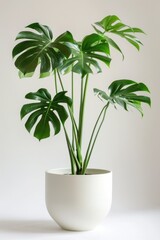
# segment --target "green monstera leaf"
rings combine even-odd
[[[120,48],[114,40],[107,35],[107,33],[110,33],[115,34],[125,39],[126,40],[138,50],[140,49],[140,45],[142,45],[142,42],[137,38],[135,34],[138,33],[144,33],[142,29],[135,27],[131,27],[123,23],[117,16],[113,15],[108,15],[110,16],[107,16],[100,21],[95,23],[97,25],[93,27],[98,34],[104,37],[104,38],[108,43],[110,45],[121,53],[124,59],[124,57],[123,53]],[[101,27],[99,28],[104,30],[103,31],[99,30],[96,26]]]
[[[56,94],[52,100],[50,93],[45,89],[43,87],[36,92],[33,93],[31,92],[26,95],[25,98],[37,101],[32,103],[26,104],[22,107],[21,112],[20,111],[21,118],[23,118],[27,115],[30,114],[25,124],[26,129],[30,132],[35,125],[34,133],[34,137],[35,137],[40,140],[46,138],[50,136],[51,125],[53,127],[55,135],[59,133],[61,128],[61,122],[63,125],[68,117],[68,116],[67,112],[65,108],[62,104],[66,104],[69,106],[73,105],[72,104],[72,100],[68,97],[65,95],[67,91],[63,91]]]
[[[16,40],[22,40],[14,48],[12,54],[14,58],[16,56],[15,65],[21,72],[20,76],[31,77],[34,73],[38,65],[40,64],[40,77],[45,77],[49,75],[56,67],[60,66],[64,58],[68,58],[71,53],[70,48],[65,44],[69,43],[73,43],[74,41],[71,33],[67,31],[54,40],[53,41],[53,36],[52,32],[48,26],[42,25],[38,23],[33,23],[25,27],[30,29],[30,31],[22,31],[17,35]]]
[[[99,98],[105,101],[107,101],[111,103],[116,107],[117,104],[124,108],[126,110],[128,110],[128,106],[131,106],[137,109],[143,115],[142,103],[147,103],[145,104],[151,105],[151,101],[149,97],[148,96],[140,95],[136,94],[136,92],[149,92],[149,90],[145,84],[141,83],[137,83],[134,81],[126,79],[122,79],[124,80],[117,80],[112,82],[108,89],[110,93],[108,94],[98,89],[94,89],[94,91]]]
[[[99,65],[98,61],[102,62],[109,66],[111,61],[109,47],[108,43],[103,43],[103,37],[95,33],[88,35],[82,40],[82,42],[77,44],[77,49],[73,48],[72,51],[72,57],[71,57],[65,61],[63,65],[59,68],[62,73],[68,72],[68,68],[69,70],[71,65],[72,65],[72,71],[76,73],[81,74],[83,78],[86,74],[93,73],[93,69],[96,69],[97,72],[101,72],[101,69]]]

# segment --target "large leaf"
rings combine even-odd
[[[97,73],[101,71],[98,61],[100,61],[104,63],[108,66],[110,65],[111,60],[110,56],[109,45],[107,42],[103,42],[104,38],[99,35],[95,33],[93,34],[87,35],[83,40],[82,42],[77,45],[77,49],[73,49],[72,53],[72,57],[71,57],[65,61],[63,65],[60,67],[60,71],[63,73],[67,72],[67,68],[68,70],[72,64],[72,71],[81,74],[83,78],[85,75],[93,72],[93,69],[96,69]]]
[[[144,95],[138,95],[134,92],[149,92],[149,90],[147,86],[143,83],[137,83],[134,81],[126,79],[121,79],[123,80],[117,80],[112,82],[110,86],[108,87],[109,91],[109,94],[108,94],[103,91],[98,89],[94,89],[95,94],[101,99],[105,101],[109,101],[111,103],[116,107],[117,104],[124,108],[126,110],[128,110],[128,106],[131,106],[135,108],[139,111],[140,111],[143,116],[143,112],[141,104],[144,103],[151,105],[151,101],[149,97]]]
[[[100,21],[95,23],[97,26],[104,30],[104,31],[99,30],[97,27],[93,26],[95,30],[99,35],[104,37],[108,43],[110,45],[120,52],[124,59],[124,56],[120,48],[116,42],[107,35],[107,33],[112,33],[117,35],[125,39],[138,50],[140,49],[140,45],[142,45],[142,42],[137,38],[135,34],[138,33],[144,33],[142,29],[135,27],[131,27],[123,23],[122,22],[117,16],[113,15],[108,15],[110,16],[107,16]]]
[[[64,103],[70,106],[72,105],[72,100],[68,97],[66,95],[66,91],[60,92],[52,99],[50,94],[46,89],[42,88],[43,89],[40,89],[36,92],[32,92],[28,93],[25,97],[28,99],[38,101],[38,102],[29,103],[24,105],[21,110],[21,118],[25,117],[26,115],[30,114],[25,124],[26,129],[30,132],[35,125],[34,134],[34,136],[40,140],[46,138],[50,137],[50,133],[51,125],[52,125],[54,129],[55,135],[59,133],[61,128],[61,121],[63,125],[68,117],[68,116],[67,112],[62,104]]]
[[[16,57],[15,66],[19,69],[21,73],[21,77],[24,76],[28,77],[32,76],[39,63],[40,65],[40,77],[45,77],[49,75],[56,67],[60,66],[64,58],[68,58],[71,52],[70,48],[65,43],[73,43],[74,41],[71,33],[67,31],[54,40],[53,39],[53,35],[49,27],[38,23],[33,23],[25,27],[31,29],[28,31],[24,31],[20,32],[16,38],[16,40],[22,40],[14,48],[12,53],[13,57]]]

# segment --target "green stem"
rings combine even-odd
[[[72,105],[71,109],[73,116],[74,114],[74,82],[73,71],[71,71],[71,91]],[[74,143],[75,143],[74,134],[74,127],[72,122],[72,148],[74,149],[75,148]]]
[[[74,160],[75,159],[73,159],[69,145],[69,144],[66,134],[65,134],[67,145],[70,158],[71,164],[71,171],[72,175],[75,175]]]
[[[71,117],[72,125],[73,129],[72,127],[73,131],[74,138],[76,145],[76,149],[79,162],[81,166],[81,169],[83,164],[82,162],[82,158],[81,151],[78,140],[78,132],[76,128],[76,125],[74,123],[74,118],[72,114],[72,112],[71,112],[70,117]],[[70,112],[71,110],[70,109],[69,107]],[[73,149],[74,151],[74,148]]]
[[[75,127],[77,132],[78,132],[78,128],[74,117],[73,113],[70,108],[69,106],[68,108],[70,114],[71,120],[73,123],[74,121],[74,125]],[[64,88],[61,77],[60,76],[58,69],[57,72],[60,83],[62,90],[65,91]]]
[[[82,110],[83,96],[83,90],[84,80],[82,76],[81,81],[81,88],[80,97],[79,112],[79,125],[78,129],[79,131],[78,135],[78,139],[80,147],[81,147],[81,134],[82,120],[81,122],[82,114]]]
[[[79,136],[78,138],[80,147],[81,149],[82,143],[82,137],[83,129],[84,115],[84,111],[86,99],[87,88],[88,84],[89,74],[87,74],[84,88],[83,85],[83,79],[82,77],[81,88],[81,96],[80,105],[79,120]]]
[[[103,108],[100,113],[94,126],[90,139],[87,150],[85,157],[84,163],[83,166],[83,170],[82,172],[84,175],[87,168],[92,152],[96,141],[99,133],[104,121],[109,104],[109,101]],[[97,127],[99,122],[101,118],[102,114],[103,114],[103,116],[100,124],[98,128],[98,130]],[[97,129],[97,131],[96,135],[95,134],[96,129]],[[93,137],[95,138],[94,139],[93,141]],[[96,136],[94,137],[95,136],[94,135]]]
[[[57,79],[56,70],[54,70],[54,77],[55,87],[56,95],[58,91],[57,84]]]
[[[57,72],[60,83],[62,89],[64,92],[64,88],[61,77],[60,76],[58,69]]]
[[[74,126],[78,136],[78,128],[73,114],[69,106],[68,107],[68,108],[70,115],[71,120],[73,125],[71,126]]]
[[[76,165],[77,169],[81,169],[81,167],[75,155],[74,150],[73,150],[69,139],[68,134],[64,125],[63,123],[63,126],[65,134],[66,139],[69,152],[70,156],[71,163],[72,173],[76,174],[75,173],[74,168],[74,162]]]
[[[74,152],[74,149],[70,143],[70,142],[69,140],[69,145],[68,145],[70,149],[76,163],[77,169],[78,172],[82,167],[82,159],[81,152],[78,141],[78,129],[73,113],[70,107],[68,105],[68,109],[69,111],[70,117],[72,124],[72,128],[73,132],[76,145],[77,155],[78,157],[78,161],[77,159]],[[58,71],[57,69],[57,72],[60,83],[62,89],[64,92],[64,87],[62,81],[62,80]],[[68,140],[70,139],[67,136]]]

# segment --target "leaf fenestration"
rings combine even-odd
[[[66,59],[64,63],[60,68],[61,73],[66,73],[72,64],[72,71],[82,75],[83,78],[86,74],[93,73],[93,69],[96,69],[97,72],[101,72],[101,69],[98,62],[102,62],[109,66],[111,61],[110,53],[109,44],[105,42],[104,44],[103,40],[105,39],[99,35],[95,33],[88,35],[83,39],[81,43],[77,44],[78,48],[73,50],[72,55],[73,56],[68,59]]]
[[[71,42],[73,46],[74,44],[73,37],[71,33],[67,31],[61,35],[54,41],[52,32],[48,26],[37,23],[33,23],[25,27],[30,30],[21,32],[17,35],[16,39],[21,41],[15,46],[12,52],[12,56],[17,59],[15,61],[15,66],[22,72],[21,77],[31,77],[40,63],[40,78],[48,76],[52,73],[54,69],[61,65],[64,59],[69,57],[71,53],[70,47],[66,44]]]
[[[103,101],[108,101],[114,105],[116,107],[117,104],[124,108],[126,110],[128,110],[128,106],[131,106],[138,110],[143,116],[142,103],[148,104],[149,106],[151,105],[151,101],[149,97],[144,95],[139,95],[134,92],[144,92],[142,93],[149,92],[149,91],[148,87],[143,83],[138,83],[132,80],[124,79],[120,80],[116,80],[112,82],[108,88],[109,92],[108,96],[104,91],[98,89],[94,89],[95,94],[101,98],[99,99],[105,100]]]
[[[69,106],[73,105],[72,104],[72,100],[68,97],[66,95],[66,91],[60,92],[55,95],[53,99],[52,99],[50,94],[46,89],[42,88],[43,89],[40,89],[36,92],[32,92],[28,93],[25,97],[28,99],[38,101],[38,102],[29,103],[24,105],[21,110],[21,118],[25,117],[26,115],[30,114],[25,124],[26,129],[30,132],[35,125],[34,136],[40,140],[46,138],[50,136],[51,125],[53,127],[55,135],[59,133],[61,128],[61,123],[64,124],[68,117],[68,114],[65,108],[62,104],[66,104]]]
[[[131,27],[125,24],[115,15],[109,15],[102,19],[102,20],[95,23],[96,26],[93,25],[93,27],[97,34],[98,34],[105,39],[107,43],[121,53],[124,60],[124,56],[122,51],[116,42],[111,38],[110,38],[108,33],[117,35],[122,38],[123,38],[127,41],[138,50],[140,49],[140,45],[143,45],[141,41],[139,40],[135,34],[138,33],[143,33],[145,32],[141,29],[136,27]]]

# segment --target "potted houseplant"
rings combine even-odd
[[[19,70],[19,77],[32,77],[38,65],[40,69],[40,79],[52,75],[54,79],[54,96],[52,96],[47,89],[42,88],[34,92],[29,93],[24,97],[32,101],[23,106],[20,113],[22,118],[26,117],[25,127],[29,132],[33,132],[34,137],[40,140],[50,137],[53,130],[55,135],[62,130],[65,136],[68,149],[71,168],[46,171],[46,202],[49,213],[62,228],[73,230],[89,230],[96,226],[98,222],[102,220],[109,210],[111,205],[112,185],[112,174],[110,171],[97,169],[88,169],[88,165],[98,136],[105,119],[106,112],[109,106],[120,106],[126,110],[130,107],[137,109],[143,116],[142,103],[150,104],[150,98],[143,93],[150,92],[144,83],[138,83],[132,80],[126,79],[115,80],[108,86],[108,92],[95,88],[94,93],[104,103],[96,120],[84,155],[82,153],[84,114],[89,77],[95,71],[100,74],[101,70],[101,63],[106,67],[110,66],[111,60],[111,55],[110,48],[113,47],[124,57],[123,53],[115,41],[110,37],[116,35],[124,39],[139,50],[142,43],[136,36],[137,33],[144,33],[140,28],[130,27],[122,22],[116,15],[109,15],[93,25],[94,32],[84,37],[82,41],[76,41],[71,33],[67,31],[54,39],[51,31],[49,27],[38,23],[33,23],[27,26],[27,31],[23,31],[18,34],[16,38],[18,42],[13,51],[13,56],[15,59],[15,65]],[[74,83],[74,78],[75,74],[79,74],[81,83],[79,106],[75,106]],[[63,74],[68,74],[71,79],[71,95],[68,94],[68,89],[65,89],[63,82]],[[65,122],[70,120],[71,128],[71,132],[66,127]],[[74,109],[80,110],[77,118]]]

